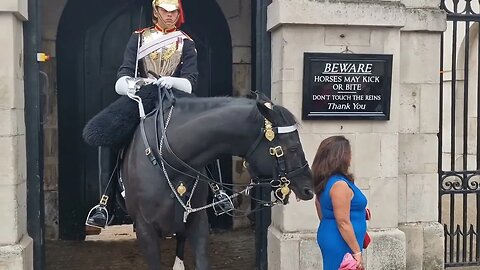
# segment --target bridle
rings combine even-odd
[[[291,171],[287,171],[287,164],[285,155],[282,146],[278,144],[278,140],[276,134],[286,134],[298,131],[296,124],[288,126],[273,127],[273,124],[265,118],[263,126],[255,142],[250,148],[245,157],[248,162],[253,154],[259,149],[259,145],[265,137],[269,145],[269,155],[275,158],[273,168],[272,177],[263,178],[250,167],[244,163],[244,167],[248,169],[254,185],[269,183],[274,192],[275,200],[271,203],[276,204],[285,204],[288,202],[288,198],[291,192],[289,185],[291,183],[289,179],[296,176],[304,173],[308,173],[308,163],[306,162],[301,166]],[[268,102],[264,104],[267,108],[272,109],[272,104]]]
[[[258,149],[260,144],[264,138],[268,141],[271,147],[269,149],[269,156],[275,157],[273,177],[267,178],[262,178],[250,168],[248,168],[251,178],[251,183],[242,191],[229,196],[225,193],[225,198],[219,201],[197,208],[191,208],[190,201],[198,181],[206,181],[214,192],[220,191],[220,187],[227,189],[225,185],[211,178],[187,164],[173,152],[167,140],[166,131],[174,109],[175,98],[170,90],[159,88],[159,104],[157,110],[151,113],[147,116],[154,114],[157,145],[157,149],[152,149],[147,137],[144,123],[146,116],[141,117],[140,122],[141,137],[145,148],[145,154],[153,165],[160,168],[163,172],[173,194],[184,209],[184,223],[189,214],[211,207],[226,201],[231,203],[233,198],[241,194],[249,195],[250,190],[255,186],[268,185],[273,189],[275,200],[269,201],[254,199],[263,205],[269,207],[279,204],[284,204],[288,203],[288,197],[291,192],[289,179],[303,173],[308,173],[308,165],[306,161],[302,166],[291,171],[287,171],[287,164],[283,149],[280,145],[274,145],[277,142],[275,134],[282,134],[291,133],[297,131],[297,125],[277,127],[273,127],[272,123],[265,118],[258,137],[245,156],[247,161]],[[175,188],[166,171],[166,166],[178,173],[182,174],[195,180],[189,200],[184,202],[185,197],[182,197],[187,188],[181,183]],[[166,150],[179,164],[191,173],[176,168],[167,161],[162,153],[162,148]],[[171,104],[166,120],[164,120],[163,101],[165,99],[169,100]],[[271,103],[265,103],[270,109],[272,108]],[[160,121],[160,134],[158,134],[159,128],[157,125]]]

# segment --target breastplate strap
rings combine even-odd
[[[151,53],[169,45],[175,42],[179,39],[183,39],[188,38],[180,31],[177,31],[170,33],[144,43],[140,47],[137,54],[139,60],[143,58]]]

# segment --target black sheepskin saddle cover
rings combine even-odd
[[[127,145],[130,141],[140,121],[138,107],[138,103],[126,96],[122,96],[101,111],[86,124],[83,130],[83,137],[86,143],[93,146],[107,146],[115,148],[121,148]],[[142,99],[145,112],[147,114],[155,109],[158,103],[158,87],[155,85],[146,85],[136,94]],[[174,88],[172,92],[175,98],[179,98],[191,95]]]

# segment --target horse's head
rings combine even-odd
[[[257,107],[263,117],[263,127],[259,136],[247,155],[250,173],[261,179],[268,179],[272,186],[274,194],[279,201],[286,203],[291,189],[296,195],[297,199],[305,200],[309,200],[313,198],[311,171],[305,157],[297,129],[297,124],[294,115],[283,107],[267,102],[261,100],[257,100]]]

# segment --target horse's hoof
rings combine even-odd
[[[182,260],[177,257],[175,259],[174,267],[173,265],[173,270],[185,270],[184,264]]]

